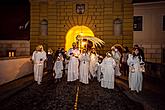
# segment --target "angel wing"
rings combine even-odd
[[[92,36],[77,36],[77,39],[80,40],[86,39],[92,42],[96,47],[100,46],[100,47],[106,43],[102,40],[96,37]]]

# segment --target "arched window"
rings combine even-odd
[[[40,32],[41,36],[47,36],[48,34],[48,21],[45,19],[44,18],[41,22],[40,27]]]
[[[120,18],[116,18],[114,21],[114,36],[121,36],[122,34],[122,20]]]

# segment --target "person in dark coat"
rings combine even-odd
[[[127,63],[128,57],[130,53],[130,52],[127,46],[123,48],[125,49],[124,50],[122,54],[121,61],[121,70],[124,76],[128,76],[129,72],[129,67]]]
[[[55,59],[57,59],[57,58],[61,53],[61,49],[59,47],[56,51],[55,55]]]
[[[47,69],[48,73],[52,74],[50,76],[54,75],[53,74],[53,70],[54,60],[53,52],[51,48],[48,48],[47,59]]]

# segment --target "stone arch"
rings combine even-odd
[[[70,42],[75,42],[76,38],[76,36],[81,34],[81,31],[85,31],[83,32],[83,36],[88,36],[86,35],[93,36],[94,36],[94,32],[96,27],[96,24],[94,22],[94,18],[92,16],[86,15],[82,15],[84,16],[71,16],[67,18],[66,19],[66,25],[63,27],[65,27],[65,31],[67,32],[65,40],[65,50],[67,50],[71,47],[73,46],[67,42],[69,41],[70,39]],[[71,33],[72,32],[75,34],[72,34],[72,37],[69,38],[70,35],[71,36],[70,32]],[[75,31],[77,32],[73,32],[73,30]],[[68,37],[69,39],[68,41]]]
[[[65,50],[67,50],[68,52],[69,48],[73,47],[72,46],[72,43],[75,42],[76,42],[76,38],[78,35],[87,36],[94,36],[94,34],[90,28],[86,26],[82,25],[81,26],[75,25],[77,26],[74,26],[68,30],[68,31],[66,35],[65,42],[66,40],[65,46]]]
[[[94,18],[91,17],[93,16],[85,15],[83,16],[71,16],[67,18],[66,19],[66,25],[64,26],[66,30],[67,31],[73,27],[77,25],[80,26],[84,25],[85,26],[89,27],[90,29],[94,31],[96,27],[96,24],[94,22]]]

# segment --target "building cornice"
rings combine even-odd
[[[151,2],[139,3],[133,3],[134,6],[143,5],[147,5],[160,4],[165,3],[165,1],[160,1],[156,2]]]

